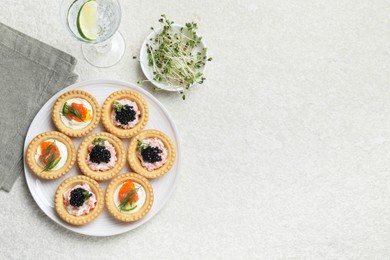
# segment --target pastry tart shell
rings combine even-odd
[[[121,138],[129,138],[135,135],[145,128],[149,118],[149,111],[148,106],[146,102],[142,96],[138,93],[133,91],[125,90],[121,90],[123,91],[118,91],[111,94],[105,101],[102,108],[102,123],[106,130],[111,133]],[[114,124],[111,119],[111,115],[113,108],[114,101],[117,100],[125,99],[125,98],[130,100],[136,103],[141,113],[138,123],[132,128],[128,129],[124,129]]]
[[[89,133],[96,128],[100,120],[101,114],[100,107],[96,99],[90,94],[84,91],[80,90],[74,90],[65,93],[60,96],[57,100],[52,110],[52,119],[55,126],[59,131],[71,137],[80,137],[85,135]],[[64,124],[61,118],[61,112],[66,101],[73,98],[80,98],[84,99],[91,105],[93,112],[92,118],[90,122],[86,127],[79,129],[73,129],[69,127]]]
[[[148,180],[142,176],[138,174],[129,172],[129,173],[119,175],[111,181],[106,190],[105,199],[106,197],[106,206],[111,215],[115,218],[120,221],[127,222],[131,222],[136,221],[144,217],[150,210],[153,204],[154,198],[153,188]],[[134,213],[130,214],[125,214],[120,211],[115,204],[114,198],[117,187],[127,181],[132,181],[137,183],[141,185],[145,191],[146,195],[145,202],[140,210]]]
[[[95,219],[101,212],[104,207],[104,194],[101,187],[97,182],[90,178],[86,176],[77,175],[64,180],[57,189],[54,200],[55,204],[55,208],[57,213],[61,219],[70,224],[75,225],[83,225],[88,223]],[[86,183],[90,186],[91,190],[95,195],[97,201],[94,209],[93,209],[86,215],[79,216],[75,216],[69,213],[65,207],[64,202],[63,194],[69,189],[77,185],[82,183]]]
[[[170,170],[174,164],[176,156],[176,152],[173,143],[169,137],[165,134],[158,130],[144,130],[137,135],[132,138],[129,145],[128,154],[128,161],[130,166],[133,171],[142,175],[147,178],[157,178],[162,176]],[[168,151],[167,161],[159,168],[155,170],[149,171],[142,166],[141,161],[137,156],[137,140],[142,140],[146,138],[153,138],[155,137],[161,140]]]
[[[76,160],[76,149],[71,139],[65,135],[59,132],[55,131],[45,132],[40,134],[33,139],[30,143],[27,149],[26,154],[26,160],[27,164],[33,173],[38,177],[42,179],[46,179],[48,180],[52,179],[56,179],[68,173],[74,164]],[[66,146],[68,154],[65,164],[60,168],[56,170],[44,171],[42,167],[36,162],[35,155],[40,144],[44,141],[50,139],[57,140],[61,142]]]
[[[89,136],[83,140],[79,147],[77,157],[78,166],[83,174],[90,177],[95,180],[100,181],[107,180],[112,178],[119,173],[124,166],[126,161],[126,153],[124,145],[121,140],[117,137],[109,133],[104,132],[100,132]],[[116,155],[117,159],[116,163],[114,167],[106,171],[95,171],[90,168],[86,161],[88,154],[88,146],[92,143],[94,139],[99,137],[106,140],[115,147]]]

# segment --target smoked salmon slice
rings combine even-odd
[[[121,202],[125,199],[129,192],[136,188],[134,183],[130,181],[128,181],[123,184],[119,191],[119,194],[118,194],[120,202]],[[136,203],[139,199],[137,192],[135,190],[131,193],[129,202]]]
[[[41,154],[39,158],[45,164],[47,164],[49,161],[52,155],[55,154],[54,159],[56,159],[60,157],[60,152],[57,146],[54,142],[49,141],[45,141],[40,144]]]

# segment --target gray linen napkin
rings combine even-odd
[[[72,72],[77,62],[74,57],[28,36],[12,29],[4,24],[0,23],[0,127],[1,131],[0,136],[0,188],[9,192],[17,178],[23,171],[23,146],[26,133],[31,122],[35,115],[46,101],[57,92],[66,86],[75,82],[78,76]]]

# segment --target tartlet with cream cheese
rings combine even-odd
[[[26,152],[26,163],[35,175],[43,179],[55,179],[64,175],[70,171],[76,160],[76,149],[71,139],[62,133],[55,131],[50,131],[39,134],[31,141]]]
[[[74,90],[62,94],[57,100],[52,111],[52,119],[57,129],[63,133],[71,137],[81,137],[91,132],[98,125],[101,115],[100,107],[96,99],[90,94],[81,90]]]
[[[126,159],[125,148],[121,140],[117,137],[109,133],[101,132],[89,136],[82,141],[78,150],[77,159],[79,167],[82,173],[98,181],[106,180],[110,179],[120,172],[120,171],[124,166]]]
[[[153,204],[154,198],[153,188],[148,180],[139,174],[133,173],[126,173],[118,176],[111,181],[107,188],[105,197],[106,201],[106,207],[113,217],[121,221],[130,222],[138,220],[144,217],[150,210]]]
[[[134,171],[148,178],[155,178],[160,177],[168,172],[172,167],[175,161],[176,155],[175,149],[172,141],[167,135],[158,130],[144,130],[132,138],[130,144],[129,143],[128,159],[130,166]]]
[[[104,194],[99,184],[92,179],[86,176],[77,175],[64,180],[57,189],[54,200],[55,202],[55,209],[60,218],[66,222],[73,225],[83,225],[88,223],[95,219],[100,214],[104,207]]]
[[[102,123],[107,131],[121,138],[129,138],[135,135],[143,129],[145,128],[149,118],[149,112],[147,103],[141,95],[133,91],[123,90],[112,93],[105,101],[102,108]]]

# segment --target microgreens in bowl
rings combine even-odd
[[[161,83],[168,86],[169,90],[173,90],[177,91],[181,94],[183,99],[185,99],[185,94],[192,85],[201,84],[205,81],[203,70],[207,61],[211,61],[212,58],[207,57],[207,48],[203,47],[202,37],[198,36],[196,32],[198,28],[196,23],[192,22],[181,26],[174,25],[174,22],[167,19],[165,15],[161,15],[159,20],[160,28],[155,30],[152,26],[153,36],[149,38],[145,45],[147,56],[147,64],[153,73],[151,77],[145,74],[150,80],[142,80],[137,83],[141,84],[148,81]]]

